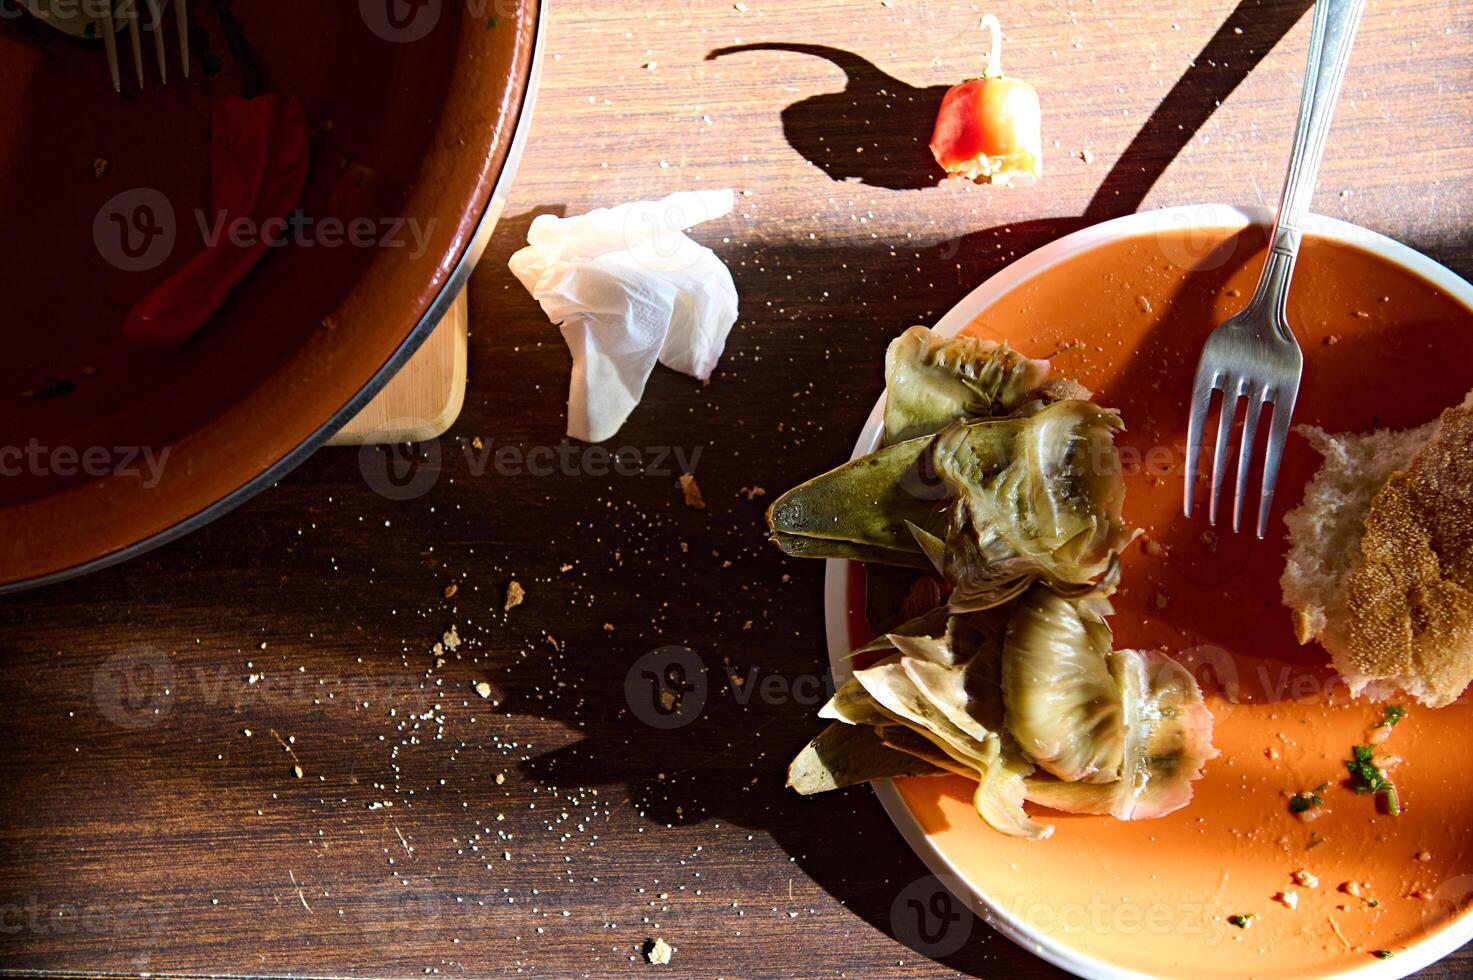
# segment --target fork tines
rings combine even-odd
[[[164,8],[172,2],[183,76],[189,77],[189,44],[187,0],[103,0],[101,14],[103,40],[113,87],[120,92],[122,88],[117,39],[118,23],[122,23],[128,35],[134,67],[140,88],[146,87],[142,36],[143,32],[151,33],[161,84],[168,84],[168,60],[163,30]]]
[[[1239,532],[1254,462],[1254,447],[1264,408],[1272,413],[1264,464],[1256,531],[1259,539],[1265,536],[1275,494],[1278,471],[1290,429],[1299,383],[1298,371],[1278,371],[1255,365],[1264,376],[1236,374],[1226,369],[1210,341],[1198,369],[1191,402],[1188,430],[1184,515],[1189,518],[1193,509],[1197,465],[1215,391],[1221,394],[1208,504],[1209,524],[1217,524],[1240,399],[1246,406],[1237,462],[1232,521],[1233,532]]]

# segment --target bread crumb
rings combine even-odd
[[[444,648],[453,652],[459,647],[461,640],[458,634],[456,626],[452,625],[449,630],[444,633],[441,641]]]
[[[1291,910],[1297,909],[1299,898],[1297,892],[1289,891],[1280,891],[1274,896],[1274,900]]]
[[[458,586],[454,583],[451,583],[444,588],[443,593],[443,598],[448,599],[453,598],[456,594],[458,590]]]
[[[525,598],[525,589],[515,580],[511,580],[508,585],[507,589],[507,593],[504,605],[504,611],[508,612],[514,608],[522,604]]]
[[[660,937],[646,942],[644,953],[648,962],[655,965],[669,965],[671,958],[674,949]]]
[[[1314,889],[1319,887],[1320,882],[1317,876],[1307,870],[1302,869],[1294,872],[1291,876],[1291,879],[1296,885],[1310,889]]]
[[[477,681],[474,685],[474,689],[478,696],[484,699],[490,699],[492,692],[492,687],[487,681]]]
[[[742,487],[740,491],[748,501],[754,500],[756,498],[766,496],[765,488],[758,486]]]
[[[506,777],[504,773],[498,773],[495,777],[495,781],[497,785],[503,785],[506,781]]]
[[[683,492],[686,505],[695,509],[704,509],[706,505],[699,487],[693,475],[686,472],[679,477],[679,484]]]

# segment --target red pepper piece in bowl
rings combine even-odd
[[[310,159],[308,123],[299,102],[287,96],[268,94],[251,100],[228,96],[217,101],[212,113],[211,212],[208,224],[219,235],[191,260],[142,299],[131,310],[122,328],[127,340],[150,346],[177,346],[190,338],[224,305],[232,288],[236,288],[275,243],[265,232],[281,224],[300,202],[306,183]],[[237,222],[245,223],[247,234],[243,237],[230,232]]]
[[[982,28],[991,30],[992,44],[983,75],[951,88],[943,99],[930,147],[938,163],[951,175],[1004,185],[1019,176],[1042,177],[1041,110],[1037,93],[1027,81],[1004,76],[1000,68],[1001,32],[997,19],[990,14],[983,18]]]

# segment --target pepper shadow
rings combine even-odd
[[[940,102],[948,89],[946,85],[918,88],[892,76],[864,58],[842,49],[816,44],[770,42],[728,46],[711,51],[705,60],[752,52],[788,52],[826,59],[844,71],[847,81],[844,90],[812,96],[790,104],[781,112],[784,134],[790,146],[836,181],[852,181],[892,190],[915,190],[937,185],[944,176],[937,167],[928,145]]]

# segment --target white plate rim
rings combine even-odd
[[[1090,226],[1053,241],[1004,267],[968,294],[939,320],[934,328],[945,336],[956,335],[997,299],[1046,270],[1081,253],[1113,241],[1169,229],[1241,229],[1253,224],[1271,227],[1275,213],[1270,209],[1217,204],[1190,204],[1131,214]],[[932,842],[890,779],[871,784],[893,825],[941,883],[988,925],[1032,954],[1085,980],[1161,980],[1154,975],[1135,972],[1087,954],[1053,937],[1034,929],[995,902]],[[1312,214],[1303,223],[1303,231],[1332,241],[1356,245],[1388,259],[1423,278],[1473,311],[1473,285],[1431,258],[1391,238],[1349,222]],[[847,655],[856,645],[850,640],[847,560],[826,560],[824,608],[830,670],[836,686],[850,677]],[[1473,914],[1473,909],[1393,957],[1328,976],[1361,980],[1400,980],[1456,952],[1439,942],[1448,931],[1464,927]],[[856,458],[879,448],[885,400],[883,394],[867,419],[850,458]]]

